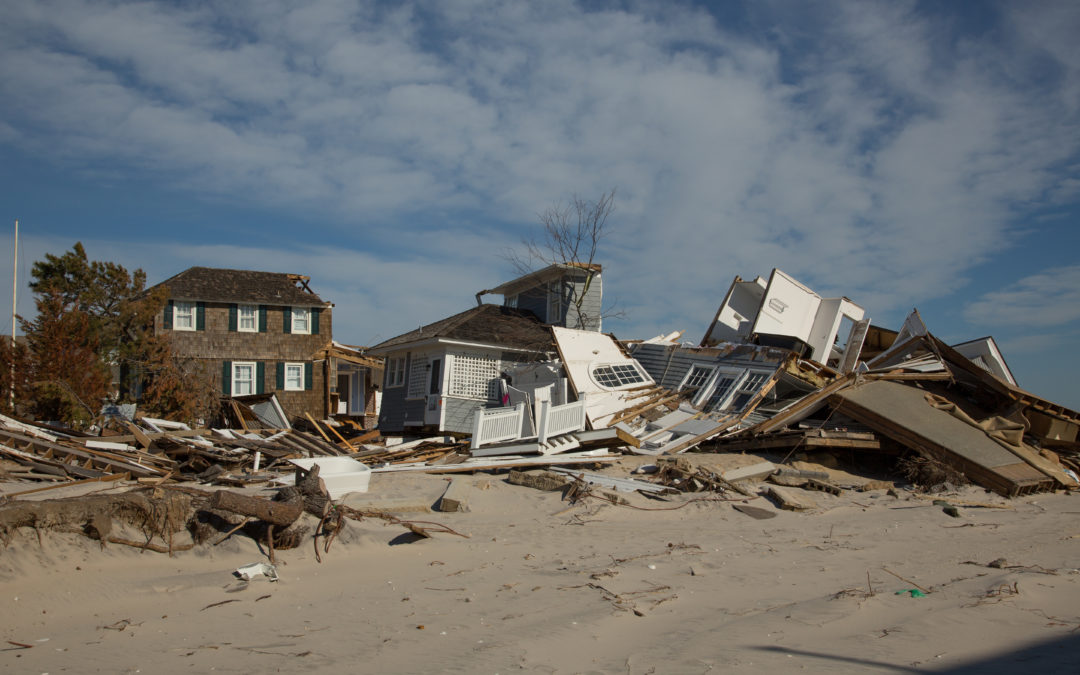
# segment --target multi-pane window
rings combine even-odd
[[[255,384],[256,364],[252,362],[234,362],[232,366],[232,386],[231,390],[233,396],[242,396],[254,394],[256,391]]]
[[[254,305],[239,305],[237,311],[237,329],[241,332],[257,332],[258,328],[257,313],[257,307]]]
[[[609,388],[616,388],[627,385],[645,383],[646,379],[633,363],[624,364],[608,364],[596,366],[592,369],[591,374],[594,381],[601,386]]]
[[[681,389],[694,389],[699,388],[705,384],[715,369],[714,367],[698,365],[693,365],[690,370],[680,388]]]
[[[709,411],[722,409],[734,388],[735,385],[742,373],[735,374],[721,373],[717,378],[712,392],[705,407]]]
[[[739,386],[738,390],[730,406],[732,409],[741,411],[758,392],[769,378],[769,374],[750,372]]]
[[[300,363],[285,363],[285,374],[284,389],[287,391],[300,391],[304,389],[304,364]]]
[[[744,369],[740,370],[722,371],[717,375],[713,388],[704,409],[710,411],[731,410],[740,412],[768,381],[772,373]]]
[[[310,308],[300,307],[291,307],[291,317],[292,323],[291,328],[291,332],[297,334],[309,334],[311,329],[310,318]]]
[[[397,387],[404,385],[405,361],[405,357],[396,357],[386,359],[386,387]]]
[[[174,306],[173,329],[180,330],[194,331],[196,328],[196,302],[175,301]]]

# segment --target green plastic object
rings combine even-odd
[[[895,592],[896,595],[908,594],[914,598],[919,598],[926,597],[924,593],[918,589],[906,589]]]

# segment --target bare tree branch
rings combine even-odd
[[[511,262],[518,273],[523,275],[549,265],[571,265],[581,270],[585,278],[580,294],[571,287],[564,288],[564,298],[577,315],[579,325],[586,326],[586,319],[598,320],[602,317],[586,317],[583,304],[593,280],[600,272],[596,260],[600,244],[608,234],[609,218],[614,211],[616,188],[599,196],[596,201],[590,201],[575,195],[567,204],[557,203],[537,215],[542,229],[540,237],[524,238],[522,242],[524,249],[523,253],[512,250],[506,252],[504,257]]]

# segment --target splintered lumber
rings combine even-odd
[[[304,503],[300,500],[296,500],[277,502],[224,490],[213,493],[210,504],[211,508],[230,512],[245,516],[257,518],[271,524],[287,527],[297,520],[304,511]]]
[[[43,487],[36,488],[19,492],[4,495],[9,498],[14,498],[19,496],[41,492],[66,487],[99,482],[107,482],[127,480],[131,478],[129,473],[113,474],[100,477],[74,481],[67,481]]]

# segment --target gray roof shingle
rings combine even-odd
[[[556,350],[550,328],[543,324],[532,312],[491,304],[484,304],[385,341],[369,349],[369,353],[378,351],[383,352],[391,348],[407,344],[441,338],[492,345],[502,348],[529,351],[544,352]]]
[[[297,285],[300,275],[268,272],[201,267],[192,267],[158,284],[169,288],[169,296],[174,299],[197,300],[216,302],[239,302],[295,306],[319,306],[327,304],[319,296]]]

